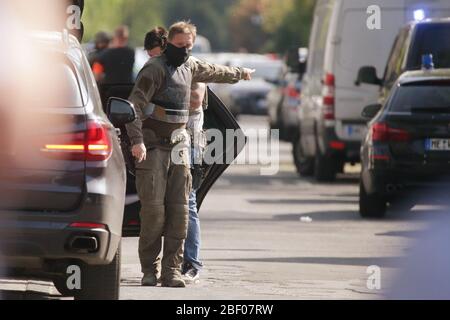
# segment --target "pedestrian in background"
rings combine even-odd
[[[107,32],[101,31],[95,35],[94,40],[94,49],[93,51],[89,53],[88,58],[89,63],[92,68],[94,64],[97,60],[100,55],[107,50],[109,46],[111,41],[111,37],[110,36]]]
[[[110,47],[97,57],[96,61],[94,62],[93,69],[96,80],[102,84],[127,84],[133,82],[133,70],[135,59],[135,51],[128,46],[129,38],[129,30],[127,26],[119,26],[116,30]]]

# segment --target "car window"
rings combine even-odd
[[[65,108],[82,107],[83,103],[77,77],[74,72],[71,66],[63,62],[57,62],[51,65],[51,75],[44,73],[36,75],[44,80],[45,78],[44,85],[38,85],[34,84],[34,87],[40,91],[38,93],[34,88],[33,90],[34,96],[32,96],[35,105],[39,107],[60,108]],[[29,85],[32,86],[31,82]]]
[[[412,48],[407,66],[409,71],[410,70],[420,69],[422,62],[422,55],[427,54],[433,54],[435,67],[438,68],[450,68],[450,23],[446,23],[444,24],[428,24],[418,25],[416,31]]]
[[[402,72],[402,68],[405,54],[407,49],[406,43],[408,38],[409,33],[409,29],[402,29],[397,38],[395,42],[389,59],[386,68],[385,76],[384,78],[387,85],[391,84],[396,81]]]
[[[430,83],[407,85],[402,86],[397,89],[390,104],[389,111],[400,112],[410,112],[415,109],[426,110],[427,108],[432,109],[439,108],[437,109],[450,108],[450,82],[437,83],[431,82]]]

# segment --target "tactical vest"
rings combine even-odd
[[[153,105],[149,111],[149,117],[156,120],[168,123],[179,124],[183,124],[188,122],[189,116],[192,75],[192,73],[188,63],[186,63],[177,68],[168,65],[165,56],[163,55],[153,59],[159,59],[165,70],[166,74],[165,79],[165,83],[161,90],[155,94],[152,100]]]

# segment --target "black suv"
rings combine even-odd
[[[421,190],[425,187],[445,192],[450,172],[450,69],[435,70],[405,72],[393,86],[384,105],[372,105],[365,108],[362,115],[367,118],[373,118],[369,125],[369,130],[361,150],[362,169],[360,187],[360,214],[364,217],[384,217],[388,203],[393,204],[400,203],[405,209],[419,201],[417,197],[410,194],[415,189]]]
[[[126,180],[125,164],[117,132],[104,111],[96,84],[88,63],[77,39],[66,32],[35,32],[27,39],[34,54],[24,70],[14,70],[11,74],[3,73],[0,88],[2,92],[0,138],[0,265],[3,277],[34,277],[52,280],[60,293],[82,299],[115,299],[119,298],[122,225],[124,211]],[[118,99],[110,99],[111,119],[120,124],[134,121],[135,115],[133,107],[129,102]],[[70,265],[80,268],[81,285],[69,290],[67,279],[70,275]]]
[[[377,85],[381,86],[380,98],[383,100],[387,97],[392,86],[397,80],[401,74],[407,71],[418,70],[422,69],[422,59],[424,55],[432,55],[435,68],[450,68],[450,38],[450,19],[431,19],[421,22],[413,22],[401,29],[395,41],[382,79],[378,78],[376,68],[372,66],[361,67],[356,84],[364,83]]]

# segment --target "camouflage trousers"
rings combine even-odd
[[[192,187],[192,180],[188,160],[185,164],[174,163],[171,154],[170,148],[148,147],[146,160],[136,166],[136,185],[141,203],[140,217],[141,221],[141,230],[139,242],[139,255],[143,274],[158,274],[162,265],[161,275],[163,279],[170,279],[180,275],[181,267],[183,262],[184,244],[187,235],[188,221],[188,207],[189,197]],[[150,130],[144,129],[144,138],[146,146],[154,144],[155,134]],[[159,257],[163,246],[162,262]]]

